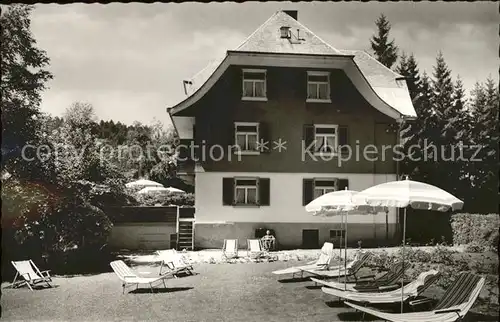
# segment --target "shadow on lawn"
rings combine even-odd
[[[359,312],[342,312],[337,314],[337,318],[338,317],[340,321],[380,321],[380,319],[378,319],[368,314],[366,314],[363,318],[363,314]]]
[[[484,314],[480,313],[473,312],[469,312],[465,317],[463,320],[463,322],[474,322],[493,321],[499,321],[499,316],[489,315]]]
[[[160,288],[154,289],[153,293],[150,288],[140,288],[129,292],[129,293],[134,294],[147,294],[166,293],[170,293],[174,292],[185,291],[193,289],[193,287],[173,287],[169,288]]]
[[[301,282],[310,281],[309,277],[305,277],[301,278],[294,278],[284,279],[278,280],[278,282],[283,283],[292,283]]]

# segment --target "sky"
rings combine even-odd
[[[48,83],[49,89],[43,93],[41,110],[60,116],[68,106],[77,101],[91,103],[100,119],[118,121],[128,124],[137,121],[148,124],[157,118],[167,126],[171,123],[165,108],[176,104],[185,98],[182,81],[191,77],[213,60],[223,56],[226,50],[236,48],[256,29],[278,10],[298,10],[299,21],[335,48],[370,50],[369,40],[376,30],[374,22],[380,14],[384,13],[392,25],[391,34],[401,51],[414,54],[421,70],[431,74],[437,53],[442,52],[454,78],[460,76],[468,92],[477,81],[482,82],[489,76],[498,79],[498,5],[493,2],[454,3],[434,2],[393,2],[389,3],[371,2],[325,3],[249,2],[245,3],[219,3],[91,4],[37,4],[32,16],[32,31],[40,48],[46,51],[51,60],[50,69],[55,78]]]

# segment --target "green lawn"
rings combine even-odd
[[[111,321],[123,320],[132,321],[222,321],[359,321],[361,316],[353,310],[338,303],[337,299],[323,293],[309,281],[279,282],[277,277],[271,271],[305,262],[272,262],[274,263],[196,264],[194,269],[200,274],[166,281],[168,289],[152,294],[146,287],[122,296],[121,282],[112,272],[95,275],[71,277],[55,277],[53,283],[56,288],[31,291],[27,288],[15,289],[5,288],[8,284],[2,284],[2,319],[8,321],[18,320]],[[156,266],[137,266],[133,268],[142,273],[150,272],[146,276],[155,276],[160,268]],[[495,321],[495,318],[472,312],[468,317],[468,321]]]

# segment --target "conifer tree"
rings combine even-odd
[[[384,65],[390,69],[397,60],[397,56],[398,49],[393,40],[389,41],[389,35],[391,26],[385,15],[382,14],[375,23],[377,27],[377,34],[373,36],[370,41],[373,52],[374,50],[375,58]]]
[[[432,104],[437,120],[437,127],[434,133],[438,152],[438,160],[437,164],[440,174],[440,187],[461,198],[464,192],[459,189],[463,163],[457,161],[459,154],[459,135],[464,113],[463,111],[458,111],[455,107],[454,95],[455,87],[451,75],[451,71],[448,67],[441,52],[439,52],[434,68],[432,88],[433,92]]]

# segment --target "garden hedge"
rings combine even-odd
[[[500,217],[499,214],[480,214],[460,213],[452,215],[451,224],[453,235],[453,243],[456,245],[466,245],[475,251],[498,250]]]

